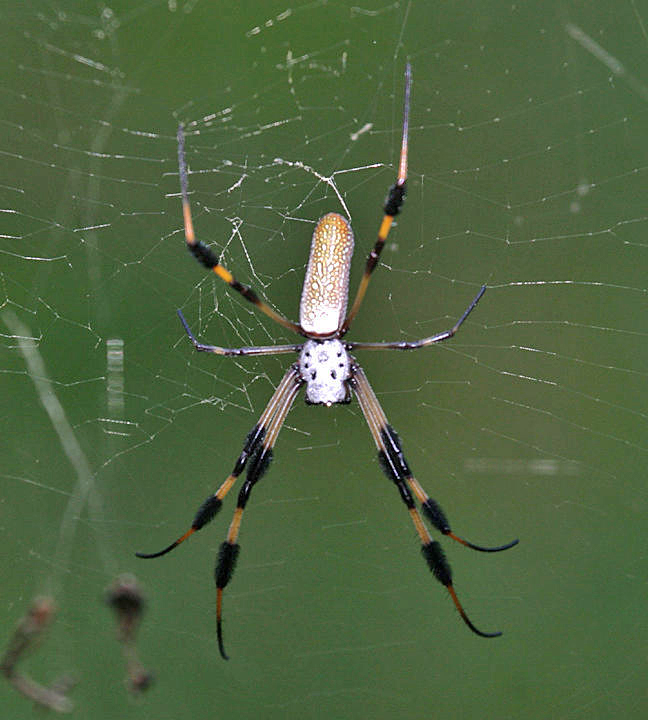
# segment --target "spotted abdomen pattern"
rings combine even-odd
[[[309,260],[305,277],[300,306],[300,325],[307,334],[317,336],[331,336],[339,330],[345,318],[347,303],[350,265],[354,244],[353,232],[348,221],[338,213],[328,213],[318,221],[313,234]]]

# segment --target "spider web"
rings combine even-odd
[[[59,619],[28,667],[34,677],[54,677],[60,667],[78,672],[75,702],[98,717],[141,713],[120,689],[124,670],[101,594],[118,572],[137,572],[150,600],[139,650],[158,683],[142,701],[153,718],[193,717],[215,708],[234,717],[419,717],[434,709],[447,717],[643,717],[648,707],[641,671],[645,653],[646,379],[646,118],[648,97],[646,7],[633,1],[609,9],[553,2],[541,5],[384,3],[220,4],[147,1],[138,3],[35,2],[4,9],[6,59],[2,82],[0,298],[2,425],[3,624],[6,636],[35,593],[53,593]],[[225,634],[231,662],[222,663],[215,644],[213,564],[235,503],[235,489],[215,522],[163,560],[137,562],[132,552],[158,550],[186,530],[199,503],[223,481],[286,366],[290,357],[226,359],[195,354],[174,313],[180,307],[200,340],[226,346],[295,342],[195,263],[184,250],[174,129],[184,122],[195,230],[242,282],[250,284],[278,310],[295,320],[311,235],[316,218],[331,210],[349,215],[357,238],[351,285],[355,289],[382,215],[380,204],[397,171],[405,59],[413,68],[409,193],[349,337],[356,340],[413,340],[451,327],[484,282],[490,289],[453,341],[414,353],[357,353],[420,482],[445,508],[456,532],[484,545],[522,539],[517,549],[490,557],[447,545],[458,594],[477,627],[505,630],[501,640],[479,641],[462,626],[444,590],[428,575],[403,503],[382,475],[358,403],[324,410],[297,402],[278,441],[272,467],[252,495],[242,526],[240,565],[225,595]],[[26,702],[6,686],[1,700],[13,718],[27,716]]]

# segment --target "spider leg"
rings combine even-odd
[[[237,356],[270,355],[285,354],[301,351],[302,344],[281,345],[271,346],[248,346],[236,348],[227,348],[203,344],[198,341],[191,330],[182,312],[178,308],[177,313],[184,328],[195,349],[198,351],[207,352],[222,356]]]
[[[273,448],[286,417],[296,397],[302,382],[295,365],[289,375],[290,381],[279,399],[276,411],[269,423],[262,441],[257,447],[250,463],[245,480],[239,492],[236,508],[225,540],[220,547],[215,572],[215,578],[217,590],[217,635],[220,654],[224,659],[228,659],[224,646],[222,628],[222,603],[223,591],[233,575],[240,548],[237,542],[244,510],[253,487],[266,472],[273,456]]]
[[[267,303],[260,299],[253,289],[240,283],[221,263],[209,247],[196,239],[194,231],[188,193],[187,169],[184,145],[184,133],[183,126],[179,125],[177,133],[179,171],[181,190],[185,238],[188,249],[203,266],[212,271],[220,278],[270,318],[284,327],[299,334],[304,334],[299,324],[289,320],[272,309]]]
[[[375,342],[350,342],[346,343],[346,349],[351,350],[361,349],[380,350],[390,349],[405,350],[419,349],[430,345],[447,340],[453,337],[464,322],[477,305],[486,290],[486,285],[483,285],[475,297],[459,319],[451,329],[419,340],[413,341]]]
[[[421,504],[424,515],[435,528],[444,535],[467,547],[477,551],[489,553],[498,552],[511,548],[519,543],[519,539],[515,539],[501,546],[481,546],[468,541],[452,532],[445,513],[436,501],[430,497],[414,477],[410,476],[406,478],[409,486]],[[387,434],[392,451],[403,457],[399,438],[395,431],[388,424]]]
[[[444,514],[439,505],[428,497],[413,476],[402,451],[398,436],[388,423],[385,415],[363,371],[358,365],[353,364],[351,385],[356,395],[378,450],[379,461],[387,477],[394,482],[407,509],[420,539],[422,553],[430,569],[437,580],[446,587],[458,612],[465,623],[475,634],[484,637],[498,637],[502,632],[487,633],[477,629],[469,619],[458,598],[453,586],[451,569],[440,544],[432,539],[416,507],[414,495],[422,502],[424,513],[436,528],[446,535],[471,548],[486,551],[503,550],[516,544],[517,540],[505,546],[494,548],[483,548],[467,542],[452,533]]]
[[[147,553],[135,552],[137,557],[147,559],[159,557],[171,551],[194,533],[199,530],[212,520],[219,511],[222,505],[222,501],[245,468],[248,461],[255,453],[267,435],[271,421],[281,407],[299,377],[298,371],[292,365],[279,384],[258,421],[247,436],[242,451],[237,460],[231,473],[221,485],[215,493],[206,498],[197,511],[191,526],[186,532],[163,550],[153,553]]]
[[[395,217],[399,212],[404,200],[406,192],[408,149],[409,110],[411,83],[411,65],[407,63],[405,71],[405,89],[402,138],[398,174],[395,184],[390,187],[384,206],[384,214],[375,244],[368,256],[364,272],[351,308],[340,330],[340,337],[344,336],[357,313],[366,293],[370,278],[376,266]]]

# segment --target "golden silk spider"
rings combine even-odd
[[[350,310],[347,315],[349,273],[354,241],[351,225],[341,214],[330,213],[320,218],[314,230],[301,298],[299,324],[291,321],[275,311],[249,287],[241,284],[219,261],[212,251],[195,237],[189,200],[183,126],[178,128],[178,159],[186,246],[197,260],[264,313],[282,326],[306,338],[304,343],[286,345],[228,348],[202,344],[195,338],[182,313],[178,311],[181,322],[196,350],[223,356],[298,354],[297,361],[291,364],[255,425],[246,437],[242,450],[231,473],[213,495],[209,496],[198,509],[190,528],[169,546],[156,553],[136,553],[139,558],[153,558],[166,554],[212,520],[220,509],[224,498],[247,466],[246,478],[239,492],[236,508],[225,541],[221,544],[215,570],[217,593],[217,634],[220,653],[226,659],[222,629],[222,593],[232,576],[239,551],[238,537],[243,514],[253,487],[268,469],[279,432],[301,387],[305,385],[306,403],[330,406],[337,403],[348,403],[355,394],[376,446],[380,464],[387,477],[396,485],[420,539],[422,553],[435,578],[446,587],[461,618],[472,631],[481,637],[497,637],[501,632],[483,633],[468,618],[454,590],[450,566],[438,541],[433,540],[416,506],[419,501],[424,516],[437,531],[467,547],[484,552],[498,552],[517,545],[517,539],[498,547],[485,547],[473,544],[453,533],[443,510],[426,492],[412,474],[397,434],[390,425],[361,367],[350,350],[416,350],[452,338],[479,302],[487,288],[483,286],[451,329],[419,340],[408,342],[351,342],[343,340],[362,302],[394,219],[403,204],[406,190],[411,69],[408,62],[405,72],[405,92],[400,160],[396,182],[389,190],[384,206],[384,214],[375,244],[368,256],[364,272]]]

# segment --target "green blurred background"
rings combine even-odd
[[[648,136],[648,5],[644,2],[607,4],[573,2],[302,2],[49,2],[3,3],[0,313],[2,587],[0,617],[2,644],[35,593],[53,591],[60,612],[49,636],[25,668],[39,680],[76,672],[76,717],[119,718],[641,718],[648,713],[646,682],[646,259]],[[446,510],[456,532],[482,544],[499,544],[519,535],[519,547],[493,557],[447,545],[458,593],[476,626],[505,633],[491,642],[472,636],[422,562],[415,533],[397,494],[381,472],[357,403],[327,410],[296,403],[277,445],[273,467],[254,492],[243,523],[239,566],[225,597],[225,633],[231,661],[221,661],[215,642],[213,564],[235,503],[235,492],[215,522],[163,560],[139,562],[132,553],[160,549],[188,527],[197,506],[228,474],[243,442],[289,362],[287,357],[231,360],[194,354],[174,313],[180,307],[202,341],[233,346],[294,341],[200,269],[184,250],[178,189],[175,128],[185,122],[195,226],[243,282],[253,284],[280,311],[295,318],[313,222],[326,211],[349,209],[356,233],[355,286],[381,217],[380,206],[397,164],[405,61],[413,64],[409,195],[349,338],[360,340],[415,339],[450,327],[484,281],[491,289],[453,342],[418,352],[358,355],[420,481]],[[123,662],[102,592],[118,572],[137,572],[150,604],[138,643],[142,661],[156,673],[156,686],[135,702],[123,688]],[[84,501],[77,476],[37,395],[6,313],[28,326],[93,476]],[[6,718],[32,717],[30,705],[4,684],[0,696]]]

